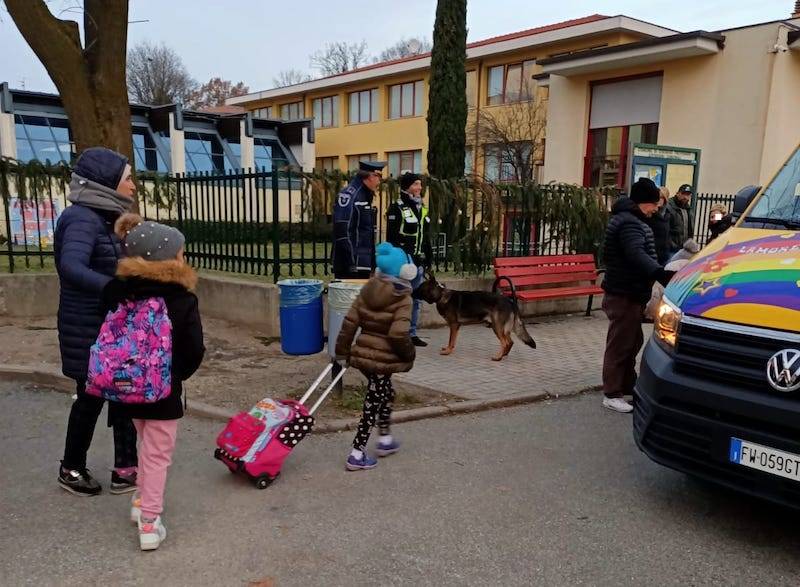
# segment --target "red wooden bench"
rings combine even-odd
[[[588,296],[586,315],[591,315],[593,296],[604,293],[598,283],[598,279],[603,270],[598,270],[593,254],[516,257],[495,258],[494,265],[496,278],[493,287],[493,291],[511,297],[515,302]]]

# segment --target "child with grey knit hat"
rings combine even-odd
[[[132,418],[139,440],[137,490],[131,500],[130,520],[138,526],[140,546],[142,550],[155,550],[166,537],[166,528],[161,519],[167,474],[174,450],[179,418],[183,417],[182,383],[192,375],[200,365],[204,354],[203,334],[197,298],[193,291],[197,281],[196,273],[185,261],[183,255],[185,237],[179,230],[163,224],[144,220],[135,214],[125,214],[116,221],[115,230],[121,241],[125,257],[119,262],[116,276],[111,287],[107,289],[106,301],[112,309],[122,302],[157,299],[163,300],[171,327],[171,391],[165,398],[150,403],[120,404],[114,406]]]

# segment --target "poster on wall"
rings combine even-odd
[[[54,228],[62,209],[57,202],[52,202],[48,200],[36,202],[12,197],[9,201],[9,217],[11,228],[11,243],[18,245],[24,245],[42,248],[48,248],[53,246],[54,234]]]

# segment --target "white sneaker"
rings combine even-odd
[[[132,497],[131,501],[130,518],[132,523],[138,526],[141,513],[141,497],[137,491]]]
[[[167,532],[159,515],[154,522],[143,523],[140,517],[138,524],[139,532],[140,548],[144,551],[157,549],[166,538]]]
[[[612,398],[604,397],[602,404],[605,408],[615,411],[623,413],[629,413],[633,411],[633,406],[622,398]]]

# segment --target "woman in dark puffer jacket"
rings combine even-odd
[[[68,199],[72,203],[61,215],[56,228],[54,245],[56,266],[60,282],[58,332],[63,374],[76,381],[77,397],[70,411],[64,454],[59,473],[59,484],[69,492],[83,496],[100,494],[101,486],[86,469],[86,458],[96,423],[104,403],[102,399],[88,396],[85,392],[90,347],[95,342],[107,310],[102,301],[103,291],[114,276],[121,253],[120,243],[113,230],[116,219],[131,207],[136,189],[126,157],[109,149],[95,147],[84,150],[74,166]],[[135,429],[129,417],[118,414],[109,406],[109,422],[114,428],[115,468],[112,473],[111,493],[122,493],[135,490],[135,475],[137,462]]]

